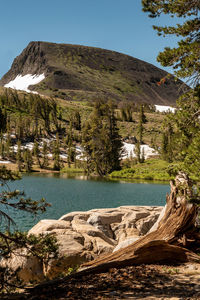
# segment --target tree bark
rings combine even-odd
[[[173,263],[193,261],[200,262],[200,257],[189,249],[195,246],[200,247],[200,236],[195,225],[197,217],[198,209],[197,205],[188,201],[194,198],[192,187],[192,184],[187,175],[183,173],[179,173],[174,181],[170,181],[171,190],[170,194],[166,196],[166,205],[164,211],[163,216],[149,233],[148,233],[132,244],[109,255],[84,264],[80,267],[85,268],[93,269],[96,272],[100,271],[105,271],[112,267],[123,267],[128,265],[132,265],[156,263]]]

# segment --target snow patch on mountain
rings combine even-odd
[[[12,161],[4,160],[0,159],[0,164],[10,164],[11,162]]]
[[[174,113],[176,109],[170,106],[159,105],[155,105],[156,111],[163,112],[170,112]]]
[[[124,152],[122,158],[123,159],[129,158],[132,157],[134,157],[132,158],[136,157],[135,150],[135,144],[131,144],[123,142],[123,148]],[[158,155],[158,152],[156,150],[145,144],[143,145],[141,145],[140,148],[141,154],[144,150],[144,153],[145,159],[152,156],[157,155]]]
[[[27,88],[31,85],[39,84],[37,83],[41,82],[45,77],[45,75],[43,74],[38,75],[34,74],[35,75],[29,74],[23,76],[21,75],[17,75],[17,77],[15,79],[4,85],[4,87],[9,88],[15,89],[18,90],[22,90],[28,92],[33,92]]]

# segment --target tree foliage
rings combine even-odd
[[[55,130],[60,131],[61,130],[60,125],[58,120],[58,116],[61,112],[61,109],[58,105],[54,99],[50,99],[39,96],[41,95],[31,93],[22,95],[16,91],[11,89],[5,89],[4,93],[0,95],[0,131],[5,132],[7,128],[10,121],[9,119],[10,115],[12,119],[11,125],[15,127],[16,135],[18,139],[27,138],[37,138],[39,134],[41,129],[48,134]]]
[[[138,126],[138,139],[140,144],[142,144],[143,140],[142,142],[144,129],[143,123],[144,125],[147,121],[147,119],[144,113],[144,110],[143,105],[140,105],[139,121]]]
[[[200,76],[199,69],[200,71],[200,20],[199,16],[200,10],[200,1],[198,0],[142,0],[143,10],[149,13],[149,16],[153,18],[159,17],[160,15],[165,14],[169,15],[173,17],[175,16],[181,18],[181,23],[174,26],[152,26],[157,31],[159,35],[174,35],[180,38],[177,47],[172,48],[166,47],[164,51],[159,54],[157,60],[164,66],[173,66],[176,75],[180,78],[186,78],[190,79],[191,84],[195,87],[199,84]]]
[[[1,265],[5,258],[6,259],[10,258],[13,253],[18,249],[25,249],[26,252],[22,251],[22,256],[26,255],[27,256],[31,255],[35,256],[44,263],[47,263],[50,257],[57,256],[57,252],[58,246],[55,238],[48,235],[43,236],[41,235],[38,237],[17,231],[14,231],[15,227],[15,222],[9,215],[10,210],[19,210],[34,214],[41,212],[45,212],[47,207],[50,206],[43,198],[37,201],[30,198],[26,198],[25,193],[18,190],[11,191],[8,186],[8,181],[12,181],[20,179],[19,174],[6,169],[4,166],[0,168],[0,219],[1,223],[0,232],[0,255],[1,259],[0,274],[0,292],[4,292],[16,287],[16,284],[20,284],[20,282],[17,278],[15,272],[10,269],[7,265]]]
[[[4,132],[6,130],[7,120],[7,114],[5,110],[3,111],[0,106],[0,132]]]
[[[60,171],[58,170],[60,170],[62,165],[60,157],[60,142],[58,133],[57,132],[56,139],[57,140],[53,141],[53,156],[54,164],[53,166],[54,170]]]
[[[162,147],[161,151],[166,160],[171,161],[177,161],[181,162],[181,168],[190,172],[199,177],[199,167],[200,163],[199,150],[200,136],[199,138],[200,126],[200,20],[199,16],[200,10],[200,0],[164,0],[160,1],[154,0],[143,0],[142,2],[144,11],[149,13],[149,17],[158,17],[162,14],[179,17],[182,23],[174,26],[153,26],[159,35],[176,35],[179,39],[177,47],[173,48],[168,47],[158,55],[158,61],[164,66],[173,66],[176,75],[180,78],[186,78],[190,83],[192,88],[189,90],[177,100],[177,111],[173,114],[168,114],[165,120],[164,126]]]
[[[111,172],[120,168],[120,161],[122,146],[121,138],[119,134],[114,113],[114,108],[112,103],[97,102],[94,108],[90,118],[83,128],[83,143],[87,164],[87,169],[88,173],[95,171],[98,175],[103,176]]]

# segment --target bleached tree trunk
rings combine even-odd
[[[197,217],[198,207],[196,204],[188,202],[194,198],[194,195],[191,182],[185,173],[180,173],[175,180],[170,182],[171,188],[171,192],[166,198],[166,206],[163,216],[153,230],[148,233],[132,244],[109,255],[84,264],[82,267],[87,268],[91,271],[98,272],[105,271],[112,267],[123,267],[128,265],[132,265],[156,263],[166,263],[194,261],[200,261],[200,257],[193,252],[189,250],[194,247],[200,245],[200,236],[196,229],[195,225]]]

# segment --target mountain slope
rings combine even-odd
[[[28,87],[29,89],[46,95],[63,98],[69,100],[89,100],[102,99],[130,100],[137,103],[144,102],[152,104],[173,105],[180,94],[181,81],[175,82],[173,76],[168,79],[161,85],[158,84],[162,78],[168,76],[166,72],[150,64],[127,55],[112,51],[96,48],[77,45],[59,44],[44,42],[31,42],[14,61],[10,70],[4,75],[0,81],[0,85],[3,86],[16,79],[22,79],[29,74],[34,75],[43,75],[43,80],[36,84]]]

